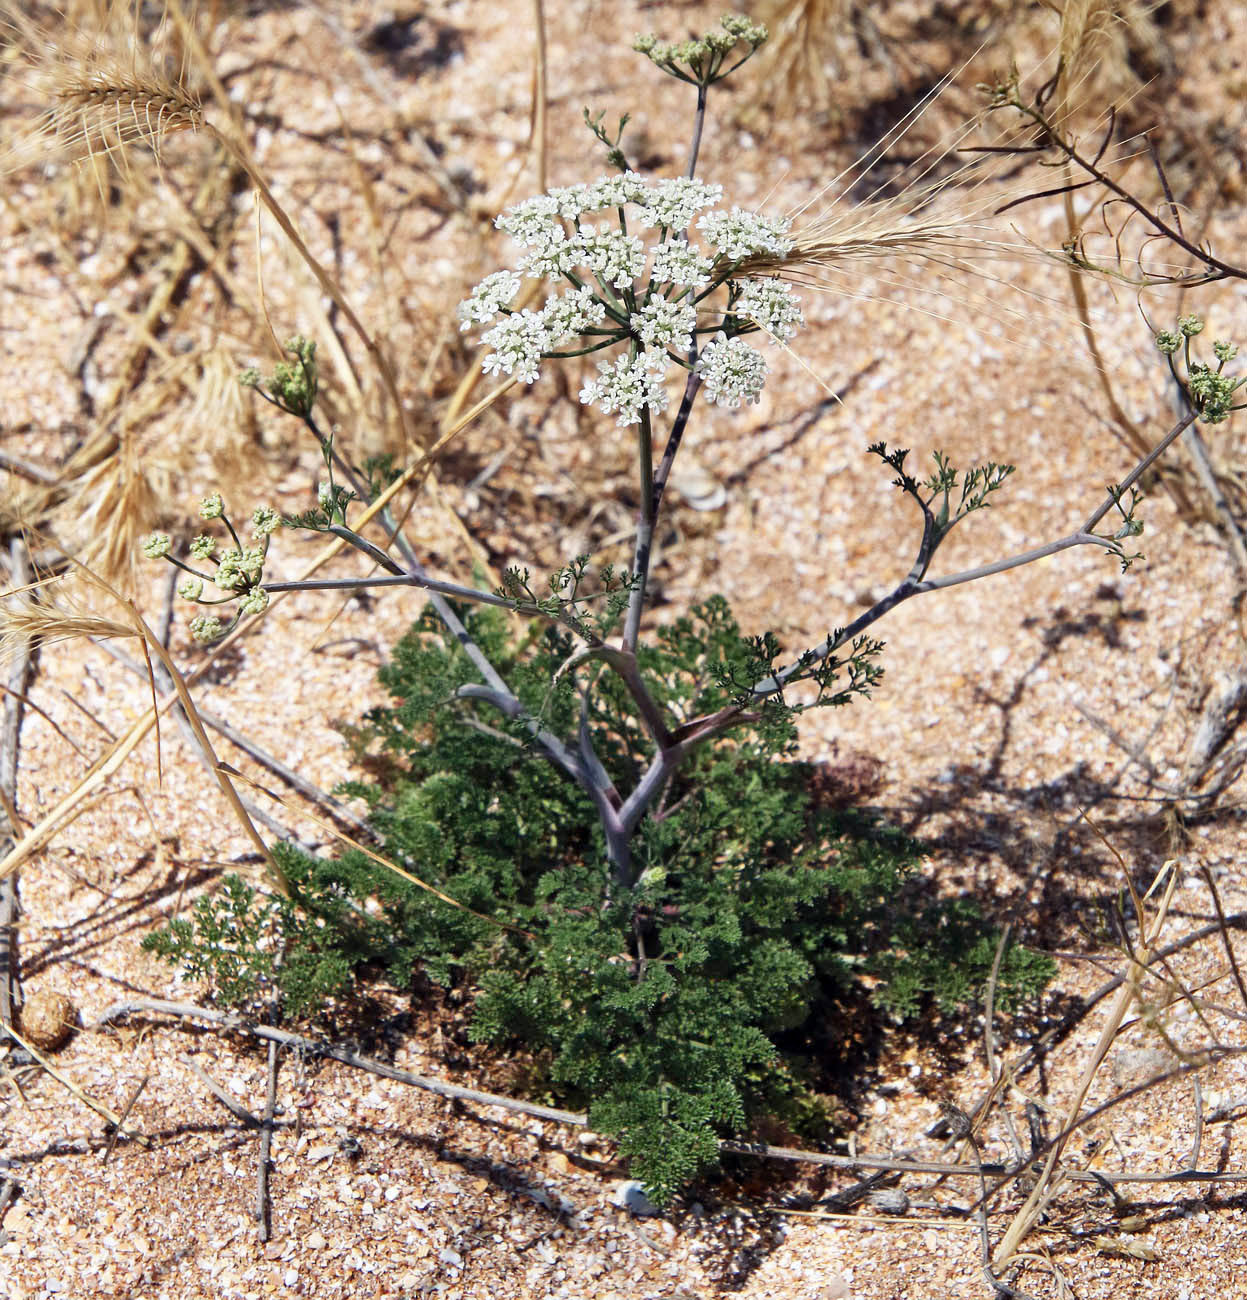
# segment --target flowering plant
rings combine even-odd
[[[708,91],[763,43],[766,30],[732,15],[714,33],[672,46],[642,37],[636,49],[698,92],[688,166],[683,177],[649,178],[630,167],[619,139],[586,113],[615,174],[538,194],[505,210],[495,223],[521,250],[515,266],[488,274],[458,308],[461,330],[481,332],[483,372],[531,386],[550,360],[597,357],[579,400],[635,433],[639,507],[628,568],[578,555],[540,586],[522,569],[508,569],[493,593],[432,576],[389,508],[394,483],[385,464],[353,465],[318,422],[316,345],[296,336],[271,374],[249,369],[241,382],[304,425],[318,442],[326,469],[312,509],[288,519],[260,506],[244,544],[215,493],[200,512],[228,529],[232,546],[198,535],[183,562],[163,533],[147,540],[146,552],[188,570],[182,593],[199,604],[235,607],[231,622],[207,612],[190,625],[196,638],[213,641],[279,591],[402,585],[426,590],[430,607],[416,637],[396,652],[400,710],[371,719],[388,746],[409,756],[420,794],[397,809],[373,800],[374,828],[389,824],[400,861],[441,875],[433,892],[446,905],[495,927],[451,942],[421,937],[420,960],[472,960],[493,971],[498,1032],[529,1016],[560,1045],[562,1077],[592,1097],[602,1127],[623,1137],[629,1155],[660,1151],[649,1177],[667,1192],[714,1153],[716,1127],[742,1128],[745,1109],[739,1078],[776,1059],[764,1032],[804,997],[826,952],[867,945],[865,933],[824,934],[830,916],[844,920],[852,870],[818,894],[814,875],[792,851],[804,823],[787,793],[768,803],[759,792],[794,748],[794,715],[868,694],[881,675],[872,626],[904,600],[1018,567],[1075,546],[1095,545],[1128,565],[1141,476],[1196,419],[1225,420],[1241,382],[1224,373],[1234,346],[1215,344],[1216,368],[1192,359],[1191,342],[1203,326],[1194,316],[1156,338],[1186,396],[1188,410],[1084,521],[1061,538],[968,570],[931,577],[934,555],[957,524],[988,505],[1013,468],[992,462],[958,471],[940,452],[925,479],[910,472],[905,449],[871,446],[922,518],[914,562],[903,580],[856,618],[798,654],[785,656],[774,634],[743,638],[715,602],[642,638],[655,531],[668,481],[697,398],[732,409],[759,400],[768,366],[752,335],[786,346],[804,323],[791,283],[830,237],[794,231],[787,220],[723,205],[722,188],[695,177]],[[269,582],[263,572],[277,523],[336,535],[386,571],[383,577]],[[325,955],[339,926],[350,950],[367,909],[346,915],[347,876],[374,866],[346,861],[286,863],[306,915],[328,908],[308,951]],[[729,951],[748,989],[731,1012],[740,1034],[695,1042],[676,995],[694,998],[709,1036],[721,1028]],[[426,899],[401,897],[392,954],[414,960],[411,934],[446,921]],[[463,606],[491,606],[545,621],[520,653],[483,612]],[[414,699],[454,720],[444,751],[411,737]],[[801,952],[765,928],[790,929],[788,898],[819,913]],[[517,744],[541,756],[568,780],[539,783],[514,760]],[[360,533],[359,503],[387,530],[384,549]],[[821,867],[850,858],[824,836],[814,848]],[[569,846],[569,829],[583,811],[591,830]],[[680,829],[685,816],[707,832],[700,841]],[[895,231],[876,246],[894,250],[905,236]],[[501,901],[513,919],[482,916]],[[539,860],[527,874],[518,864],[531,849]],[[544,810],[548,831],[520,845],[539,823]],[[920,238],[940,239],[941,225],[928,223]],[[675,404],[664,439],[655,424]],[[396,875],[427,890],[404,866]],[[596,979],[599,1002],[583,992]]]
[[[936,551],[957,523],[988,505],[1013,469],[993,462],[961,472],[937,452],[934,472],[920,480],[906,469],[906,450],[871,446],[921,513],[923,528],[913,567],[900,584],[858,617],[782,665],[779,641],[769,633],[753,639],[748,663],[737,663],[711,710],[686,718],[664,709],[662,686],[646,679],[640,642],[655,531],[671,470],[698,395],[726,408],[756,402],[766,379],[767,361],[746,339],[757,334],[785,346],[804,323],[799,302],[786,279],[811,258],[787,219],[722,206],[723,188],[695,177],[709,88],[742,64],[766,40],[766,29],[736,14],[701,38],[668,46],[647,35],[634,46],[664,72],[697,88],[689,162],[684,176],[654,179],[633,170],[620,143],[626,116],[613,136],[586,109],[585,124],[604,145],[615,174],[538,194],[505,210],[495,223],[522,250],[516,266],[487,275],[458,307],[461,330],[481,330],[484,372],[533,385],[548,361],[602,354],[579,399],[635,432],[640,505],[629,568],[606,563],[594,574],[585,555],[550,576],[548,596],[534,591],[528,570],[509,569],[494,593],[431,577],[386,505],[376,465],[350,465],[316,421],[317,367],[314,343],[296,336],[269,376],[249,369],[240,378],[266,401],[301,420],[319,442],[326,469],[313,510],[279,522],[338,535],[388,572],[380,578],[271,582],[262,574],[277,514],[262,506],[253,515],[254,540],[244,546],[216,494],[204,501],[203,516],[223,520],[234,544],[217,554],[212,539],[199,535],[190,545],[190,557],[216,565],[211,573],[174,558],[166,535],[150,538],[145,549],[188,570],[182,594],[201,604],[235,604],[233,620],[202,614],[191,626],[196,638],[213,641],[244,615],[262,613],[272,592],[299,589],[407,584],[428,590],[433,610],[481,677],[453,692],[462,708],[485,704],[524,728],[531,744],[589,795],[600,819],[616,886],[632,888],[640,873],[633,863],[632,840],[644,821],[660,816],[666,791],[694,751],[742,727],[757,727],[815,706],[841,705],[878,682],[881,645],[866,630],[906,598],[998,573],[1075,546],[1096,544],[1128,565],[1123,543],[1140,532],[1134,483],[1196,418],[1225,418],[1239,382],[1223,374],[1231,345],[1218,345],[1216,371],[1189,360],[1195,317],[1181,321],[1193,407],[1078,528],[1045,545],[956,574],[927,576]],[[518,696],[474,640],[452,601],[492,605],[546,620],[581,643],[562,670],[573,674],[585,665],[580,726],[573,736],[556,735]],[[602,760],[588,724],[601,666],[616,675],[632,702],[650,753],[628,784]],[[357,498],[388,529],[398,560],[362,536],[347,520]],[[684,384],[659,457],[655,457],[655,419],[671,407],[673,380]],[[520,304],[526,279],[547,292],[539,308]]]

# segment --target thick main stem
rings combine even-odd
[[[630,655],[635,653],[644,606],[656,516],[652,453],[652,431],[649,406],[641,407],[637,436],[638,458],[638,479],[640,506],[633,565],[634,586],[630,594],[621,648]]]
[[[652,472],[652,435],[648,407],[642,409],[641,430],[638,434],[639,484],[642,500],[636,538],[633,567],[636,584],[631,592],[626,616],[622,647],[627,654],[635,653],[643,611],[655,532],[663,495],[701,380],[698,374],[691,372],[686,383],[685,391],[672,426],[657,473]]]

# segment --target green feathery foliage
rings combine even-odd
[[[380,746],[379,780],[344,787],[367,802],[387,855],[461,904],[453,907],[354,850],[332,861],[278,848],[295,900],[262,902],[237,883],[147,943],[195,976],[212,975],[222,1000],[238,1003],[275,991],[289,1014],[312,1012],[380,964],[401,988],[420,970],[439,985],[467,985],[474,993],[473,1037],[497,1045],[523,1044],[545,1062],[548,1093],[588,1109],[593,1127],[614,1136],[651,1195],[662,1203],[717,1159],[717,1140],[778,1109],[793,1113],[794,1075],[780,1058],[775,1040],[863,973],[877,977],[877,1004],[893,1014],[913,1014],[933,1000],[946,1007],[971,999],[990,969],[996,943],[964,902],[915,914],[898,905],[921,846],[867,815],[824,808],[811,796],[810,765],[795,760],[791,711],[769,708],[753,731],[697,750],[636,835],[636,885],[625,889],[612,876],[594,808],[584,791],[532,750],[522,725],[479,713],[455,692],[473,674],[464,654],[430,614],[402,641],[381,676],[395,703],[372,711],[351,736],[359,751]],[[758,645],[741,637],[724,601],[715,598],[658,633],[640,662],[651,691],[678,717],[699,715],[732,697],[734,681],[757,672]],[[552,627],[512,642],[503,616],[487,609],[467,617],[473,639],[507,675],[525,708],[562,734],[575,728],[580,704],[569,673],[557,674],[573,649],[569,637]],[[614,675],[604,674],[587,722],[612,778],[636,778],[645,760],[645,738]],[[1050,973],[1044,960],[1014,949],[1000,977],[999,996],[1005,1004],[1039,989]]]

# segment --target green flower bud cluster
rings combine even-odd
[[[1188,379],[1188,390],[1199,412],[1202,422],[1211,424],[1224,422],[1233,410],[1238,409],[1233,403],[1233,395],[1247,381],[1247,377],[1234,379],[1208,366],[1194,362],[1190,368]]]
[[[211,562],[215,571],[203,571],[173,555],[173,542],[167,534],[155,533],[142,542],[143,553],[150,558],[167,560],[188,575],[178,585],[178,594],[188,601],[203,605],[235,604],[234,616],[226,622],[214,614],[203,614],[193,619],[189,626],[194,640],[205,643],[218,639],[228,631],[245,615],[262,613],[268,606],[270,597],[261,585],[270,536],[283,521],[279,512],[268,506],[257,506],[251,517],[254,535],[249,544],[244,544],[228,517],[222,495],[214,492],[202,500],[199,512],[202,518],[222,520],[234,544],[219,551],[217,540],[206,534],[196,535],[187,548],[190,561]],[[208,586],[216,588],[217,595],[205,595]]]
[[[296,334],[285,343],[285,351],[293,356],[293,360],[277,362],[267,379],[258,368],[248,368],[240,374],[239,381],[242,386],[252,388],[273,405],[299,418],[306,418],[311,414],[316,400],[318,381],[318,370],[315,358],[316,343]]]
[[[634,50],[646,56],[658,67],[672,76],[702,86],[707,86],[727,75],[753,54],[768,38],[767,28],[740,14],[727,14],[721,20],[719,29],[711,30],[699,38],[671,44],[661,43],[654,34],[639,35],[633,43]],[[741,58],[724,71],[723,66],[730,54],[741,44],[747,48]]]
[[[1159,351],[1167,355],[1171,355],[1178,351],[1182,344],[1182,336],[1175,332],[1166,330],[1158,332],[1155,336],[1154,342]]]
[[[1236,379],[1224,373],[1224,368],[1238,353],[1237,345],[1225,340],[1213,341],[1212,350],[1217,362],[1215,367],[1190,359],[1190,340],[1203,332],[1206,323],[1200,316],[1188,315],[1179,319],[1176,331],[1168,330],[1157,332],[1154,340],[1157,348],[1170,358],[1170,367],[1176,377],[1182,380],[1172,358],[1181,348],[1187,363],[1187,374],[1184,386],[1190,401],[1203,423],[1220,424],[1244,404],[1235,404],[1234,395],[1247,381],[1247,375]]]
[[[201,615],[191,620],[189,627],[192,637],[197,641],[203,643],[209,643],[220,638],[225,630],[219,618],[214,615]]]
[[[219,589],[234,591],[248,591],[261,575],[264,561],[264,549],[254,547],[227,549],[221,553],[214,582]]]

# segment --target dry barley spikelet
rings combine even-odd
[[[908,309],[944,318],[951,302],[985,308],[998,321],[1010,315],[1020,322],[1034,307],[1011,308],[1001,295],[986,298],[987,286],[1009,278],[994,266],[1015,267],[1019,261],[1052,261],[1050,254],[1027,241],[993,214],[1029,188],[1018,182],[1001,184],[993,159],[960,152],[981,128],[982,120],[968,122],[910,164],[911,181],[896,188],[889,178],[878,178],[877,167],[948,83],[947,79],[891,131],[792,214],[792,247],[782,256],[764,255],[745,262],[741,274],[778,276],[811,290],[848,298],[870,298],[887,289],[904,290]],[[877,290],[864,292],[861,282],[869,276]],[[930,309],[921,305],[925,295],[935,301]]]
[[[161,31],[139,31],[138,19],[118,3],[106,4],[91,32],[75,27],[66,16],[50,30],[41,29],[23,7],[1,2],[3,10],[2,26],[18,39],[33,69],[36,90],[50,105],[33,126],[0,155],[0,172],[7,173],[44,162],[49,152],[58,147],[70,157],[80,159],[106,156],[125,170],[127,148],[142,144],[157,153],[168,135],[204,127],[203,105],[188,84],[185,60],[172,76],[166,74],[156,52],[163,43]]]
[[[20,644],[35,642],[49,643],[73,639],[99,639],[134,638],[137,634],[133,624],[102,616],[93,609],[85,594],[92,584],[71,575],[34,583],[0,595],[0,663],[9,659]]]
[[[125,147],[138,142],[157,151],[168,134],[201,129],[204,125],[202,104],[182,85],[159,78],[152,73],[130,74],[95,70],[80,76],[67,71],[56,86],[57,104],[49,111],[49,130],[72,151],[90,154],[101,152],[123,158]]]

